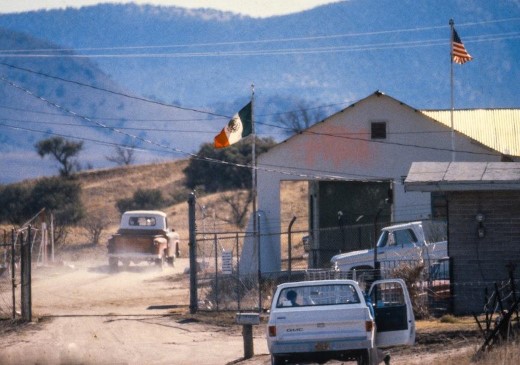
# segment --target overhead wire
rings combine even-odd
[[[258,56],[292,55],[311,54],[316,54],[340,52],[348,52],[375,51],[379,50],[423,47],[442,46],[446,45],[450,42],[444,38],[422,41],[406,41],[387,43],[389,42],[368,45],[338,46],[297,48],[268,49],[254,50],[243,50],[192,52],[162,53],[137,53],[115,54],[78,54],[74,53],[60,54],[16,54],[2,53],[1,56],[7,58],[137,58],[188,58],[211,57],[235,57]],[[510,33],[498,34],[475,37],[465,37],[465,43],[478,42],[485,42],[510,39],[516,39],[520,38],[520,32]]]
[[[108,89],[77,81],[73,80],[69,80],[58,76],[52,75],[42,72],[38,72],[25,68],[17,66],[3,62],[0,62],[0,66],[1,65],[14,69],[38,75],[57,80],[100,91],[106,92],[110,94],[116,95],[123,96],[127,98],[141,101],[166,107],[174,108],[198,113],[202,113],[208,115],[229,118],[229,116],[226,116],[209,111],[205,111],[193,108],[185,107],[169,104],[163,102],[157,101],[134,95],[129,94],[122,92],[118,92]]]
[[[117,91],[72,80],[42,72],[32,70],[27,68],[21,67],[3,62],[0,62],[0,65],[20,71],[27,72],[35,75],[57,80],[63,82],[77,85],[78,86],[90,88],[99,91],[128,98],[133,99],[152,104],[156,104],[162,106],[205,114],[220,119],[225,118],[229,120],[231,116],[195,108],[187,107],[165,103]],[[347,104],[350,102],[346,101],[345,102],[307,108],[304,110],[311,110]],[[286,112],[258,115],[261,116],[266,116],[286,114],[294,113],[296,111],[288,111]],[[114,118],[107,118],[103,117],[104,120],[121,120]],[[183,121],[191,121],[195,119],[188,119],[190,120],[181,120]],[[46,112],[34,112],[39,113],[46,114]],[[151,121],[147,119],[139,121]],[[55,114],[59,116],[64,114]],[[203,121],[208,119],[199,119]],[[182,121],[180,120],[174,120],[177,121]]]
[[[346,33],[327,35],[322,35],[295,37],[276,38],[234,41],[211,42],[165,45],[146,45],[124,46],[98,47],[59,48],[25,49],[11,50],[0,50],[0,54],[7,52],[11,53],[26,52],[73,52],[107,50],[128,50],[151,49],[180,48],[218,46],[241,45],[288,42],[326,40],[343,38],[358,37],[393,34],[400,33],[419,32],[431,30],[446,29],[447,25],[432,26],[375,31]],[[509,17],[511,18],[498,19],[473,22],[458,23],[456,27],[460,28],[478,25],[501,23],[515,21],[520,21],[520,17]]]
[[[185,151],[158,143],[148,139],[125,132],[115,127],[109,126],[105,124],[88,117],[80,115],[43,97],[36,95],[29,90],[9,80],[4,76],[0,76],[0,79],[13,87],[23,91],[27,94],[73,116],[81,118],[86,121],[109,130],[146,143],[196,159],[239,167],[253,168],[249,164],[238,164],[206,157],[202,157],[194,153]],[[304,177],[325,178],[325,176],[322,176],[323,171],[319,171],[321,175],[314,175],[297,173],[293,170],[303,170],[314,173],[319,170],[309,169],[305,169],[276,165],[263,165],[262,167],[255,166],[256,169],[279,173],[282,174]],[[385,143],[408,147],[422,148],[446,151],[451,151],[451,149],[444,149],[436,147],[431,147],[416,145],[409,145],[402,143],[384,141],[371,140],[353,137],[343,136],[338,136],[331,134],[322,134],[321,135],[337,138],[341,138],[371,142]],[[377,179],[388,180],[388,178],[365,175],[345,174],[334,172],[327,172],[326,178],[331,179],[348,180],[347,176],[357,176],[377,180]],[[472,151],[458,151],[461,152],[476,153]],[[315,134],[313,132],[307,131],[305,133]],[[291,169],[291,172],[286,171]]]
[[[121,130],[130,130],[146,132],[164,132],[187,133],[215,134],[215,131],[199,130],[171,129],[173,128],[141,127],[124,127],[118,126],[117,128]],[[0,118],[0,119],[9,122],[20,122],[32,124],[40,124],[62,126],[72,126],[82,128],[91,128],[106,129],[105,127],[94,125],[94,126],[71,123],[36,120],[5,118]],[[387,132],[387,135],[396,135],[445,134],[452,133],[449,131],[417,131],[409,132],[405,131],[399,132]],[[345,136],[356,135],[367,136],[371,134],[370,132],[349,132],[344,134],[340,133],[335,134],[334,136]],[[265,123],[256,122],[259,124],[276,128],[283,129],[287,131],[293,131],[292,128]],[[150,122],[159,121],[163,122],[169,120],[139,120],[133,119],[131,120],[125,120],[125,123],[143,121]],[[119,118],[113,118],[95,117],[89,116],[88,118],[94,119],[113,120],[122,120]],[[315,133],[318,135],[322,135],[322,133]],[[262,133],[257,133],[257,135],[262,135]],[[54,114],[57,115],[65,116],[61,114]],[[267,135],[272,135],[272,133],[268,133]]]
[[[204,156],[200,156],[197,154],[191,152],[187,152],[177,148],[164,145],[145,138],[127,133],[113,127],[106,126],[107,129],[113,132],[118,133],[149,144],[177,153],[184,155],[197,160],[200,160],[238,167],[245,168],[253,168],[251,164],[247,164],[233,163]],[[104,126],[104,124],[100,122],[81,115],[74,112],[41,96],[36,95],[29,90],[9,80],[4,76],[0,76],[0,80],[19,90],[52,106],[58,109],[82,119],[86,121],[100,126]],[[339,180],[345,180],[345,177],[340,174],[327,176],[317,175],[313,176],[309,175],[297,174],[301,177],[324,178]],[[258,170],[266,170],[266,171],[279,173],[285,175],[296,175],[287,171],[281,170],[267,169],[260,166],[253,167]]]

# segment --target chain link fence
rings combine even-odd
[[[280,233],[281,251],[281,270],[277,272],[260,273],[255,265],[258,253],[254,252],[253,267],[242,267],[241,258],[245,242],[254,238],[252,233],[215,233],[197,234],[197,290],[198,306],[199,310],[220,311],[261,311],[269,308],[272,294],[278,284],[290,281],[345,278],[357,280],[363,287],[378,275],[382,278],[403,278],[408,283],[415,306],[423,316],[428,313],[437,314],[449,312],[450,299],[449,260],[437,260],[426,264],[422,261],[398,260],[385,262],[377,273],[369,270],[361,272],[336,272],[331,267],[319,268],[312,268],[312,245],[309,241],[308,232],[304,231]],[[250,266],[252,260],[246,260]],[[261,235],[258,242],[262,242]]]

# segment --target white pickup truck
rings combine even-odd
[[[401,345],[413,345],[415,341],[415,321],[409,295],[404,281],[400,279],[382,280],[373,283],[366,297],[356,281],[344,279],[307,281],[280,284],[274,294],[270,310],[266,336],[272,365],[303,362],[314,362],[323,363],[330,360],[347,361],[357,361],[358,365],[375,365],[382,361],[380,348]]]
[[[439,260],[446,260],[448,255],[447,248],[447,242],[445,239],[445,229],[443,225],[429,226],[427,230],[426,223],[419,221],[394,225],[383,228],[377,243],[377,261],[380,262],[382,270],[391,268],[397,266],[401,263],[422,260],[428,268],[438,265]],[[332,257],[331,262],[336,271],[349,272],[355,271],[358,275],[369,272],[374,269],[374,249],[369,249],[338,254]],[[433,242],[427,236],[444,238],[444,240]]]

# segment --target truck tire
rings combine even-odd
[[[284,365],[285,363],[285,359],[279,356],[275,355],[271,355],[271,365]]]
[[[164,264],[165,258],[164,260],[164,255],[162,255],[161,258],[155,259],[155,265],[162,270],[164,268]]]
[[[357,365],[371,365],[370,360],[370,355],[368,350],[363,350],[363,352],[358,356],[357,361]]]
[[[168,257],[166,260],[168,265],[172,267],[174,267],[175,259],[174,257]]]
[[[109,267],[110,272],[117,272],[118,270],[118,259],[114,257],[109,257],[108,261]]]

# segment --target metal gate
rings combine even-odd
[[[32,321],[31,274],[31,250],[33,235],[31,226],[18,230],[4,231],[0,243],[0,319],[15,319],[20,318],[25,321]]]

